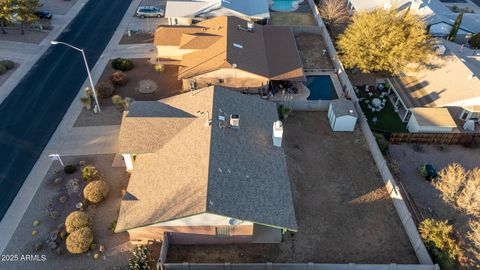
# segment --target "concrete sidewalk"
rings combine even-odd
[[[0,223],[0,253],[2,253],[6,247],[36,192],[52,163],[47,154],[56,153],[63,155],[87,155],[111,153],[116,152],[116,137],[118,133],[119,126],[84,127],[72,128],[75,122],[82,109],[82,105],[78,100],[82,96],[84,87],[89,85],[87,79],[77,95],[48,144],[43,151],[17,195]],[[120,24],[100,58],[97,62],[92,70],[92,75],[94,82],[98,81],[112,54],[108,52],[114,51],[127,28],[128,22],[141,0],[133,0],[130,6],[124,16]],[[88,0],[79,0],[79,2],[84,2]]]
[[[76,16],[88,1],[89,0],[79,0],[69,11],[65,16],[59,16],[60,18],[54,22],[54,28],[40,44],[30,44],[18,42],[0,41],[0,55],[8,57],[4,57],[13,60],[21,64],[15,72],[0,86],[0,104],[4,100],[23,78],[50,46],[50,42],[58,37]],[[33,46],[38,48],[34,50]],[[19,59],[23,59],[23,61],[19,61]]]

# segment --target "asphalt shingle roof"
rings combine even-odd
[[[187,118],[191,119],[190,115],[194,116],[194,120],[171,138],[155,153],[137,156],[125,197],[122,201],[116,231],[122,231],[202,213],[211,213],[282,228],[293,230],[297,229],[292,197],[283,148],[274,147],[272,141],[272,126],[277,119],[276,104],[244,94],[214,86],[195,91],[193,95],[186,93],[160,101],[165,104],[188,114]],[[222,122],[219,117],[224,116],[227,122],[231,114],[238,114],[240,118],[240,128],[222,127]],[[138,106],[142,106],[142,102],[133,102]]]
[[[246,31],[247,21],[236,17],[221,16],[200,22],[188,28],[180,28],[167,26],[157,28],[155,35],[155,46],[178,46],[183,49],[185,48],[198,50],[183,55],[179,72],[179,79],[189,78],[223,68],[236,68],[274,80],[304,80],[304,74],[294,35],[289,27],[275,26],[263,26],[256,23],[253,31]]]

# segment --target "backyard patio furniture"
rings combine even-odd
[[[376,107],[377,108],[381,106],[382,102],[379,98],[373,98],[372,101],[372,106]]]

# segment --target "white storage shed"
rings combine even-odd
[[[328,117],[331,127],[333,131],[354,131],[355,127],[358,116],[353,103],[351,100],[343,99],[337,99],[330,102],[328,113]]]
[[[408,122],[407,127],[408,131],[412,133],[451,133],[457,126],[448,109],[446,108],[422,107],[418,107],[410,109],[412,114]]]

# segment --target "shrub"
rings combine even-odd
[[[151,261],[149,248],[145,247],[146,246],[138,245],[140,246],[135,246],[132,251],[132,255],[129,259],[128,266],[130,270],[143,270],[150,269],[149,265]]]
[[[467,214],[472,215],[480,219],[480,168],[476,168],[467,172],[467,177],[465,180],[463,188],[460,193],[456,201],[456,205]]]
[[[474,35],[470,38],[469,43],[472,48],[476,49],[480,48],[480,33],[478,33]]]
[[[112,221],[109,226],[108,229],[110,231],[113,233],[115,232],[115,230],[117,223],[117,219],[116,219]]]
[[[82,176],[85,181],[89,181],[98,180],[101,178],[100,172],[92,165],[86,165],[82,170]]]
[[[389,147],[389,143],[385,136],[379,133],[373,133],[374,136],[381,152],[382,154],[386,155],[388,152]]]
[[[98,83],[96,87],[96,91],[99,98],[103,98],[101,99],[107,98],[113,95],[115,91],[115,89],[111,81],[103,81],[99,83]]]
[[[165,65],[163,64],[156,64],[155,67],[155,71],[158,73],[160,73],[164,71],[165,69]]]
[[[124,72],[120,71],[117,71],[112,74],[110,79],[113,85],[117,87],[126,85],[128,81],[127,76]]]
[[[435,263],[438,263],[442,269],[456,269],[458,264],[457,260],[461,255],[460,247],[453,238],[453,226],[449,225],[447,221],[441,221],[430,219],[426,219],[421,222],[419,226],[420,235],[425,243],[426,247]]]
[[[105,181],[101,180],[91,181],[85,188],[84,187],[83,194],[86,200],[94,204],[100,203],[108,197],[109,189],[108,185]]]
[[[122,58],[117,58],[113,60],[112,61],[111,66],[112,64],[112,68],[116,69],[114,70],[127,71],[132,70],[134,67],[134,65],[132,61],[128,59]]]
[[[445,202],[466,213],[480,218],[480,196],[477,195],[480,193],[480,167],[469,171],[465,170],[460,164],[455,163],[449,165],[439,173],[440,179],[439,181],[434,182],[434,186],[441,192],[441,197]]]
[[[129,97],[122,98],[120,95],[116,95],[112,96],[112,104],[114,104],[117,108],[121,110],[125,110],[128,109],[128,108],[133,101],[133,99]]]
[[[283,105],[280,105],[277,107],[277,111],[279,119],[283,121],[287,117],[291,110],[287,107]]]
[[[0,63],[0,65],[2,65],[8,70],[13,69],[15,67],[15,63],[13,61],[9,60],[1,60]]]
[[[117,107],[122,107],[122,104],[123,100],[121,96],[119,95],[113,95],[111,99],[112,100],[112,104],[113,104]]]
[[[66,245],[67,249],[70,253],[75,254],[83,253],[89,250],[91,243],[92,245],[93,239],[93,235],[91,229],[88,227],[84,227],[80,229],[73,232],[67,237],[66,241]]]
[[[86,213],[81,211],[74,211],[68,215],[65,222],[66,230],[69,234],[81,228],[88,227],[91,223],[90,219]]]
[[[67,174],[71,174],[75,172],[76,170],[76,166],[71,164],[67,165],[64,168],[64,172]]]
[[[6,73],[7,71],[7,69],[4,65],[0,64],[0,75],[2,75]]]

